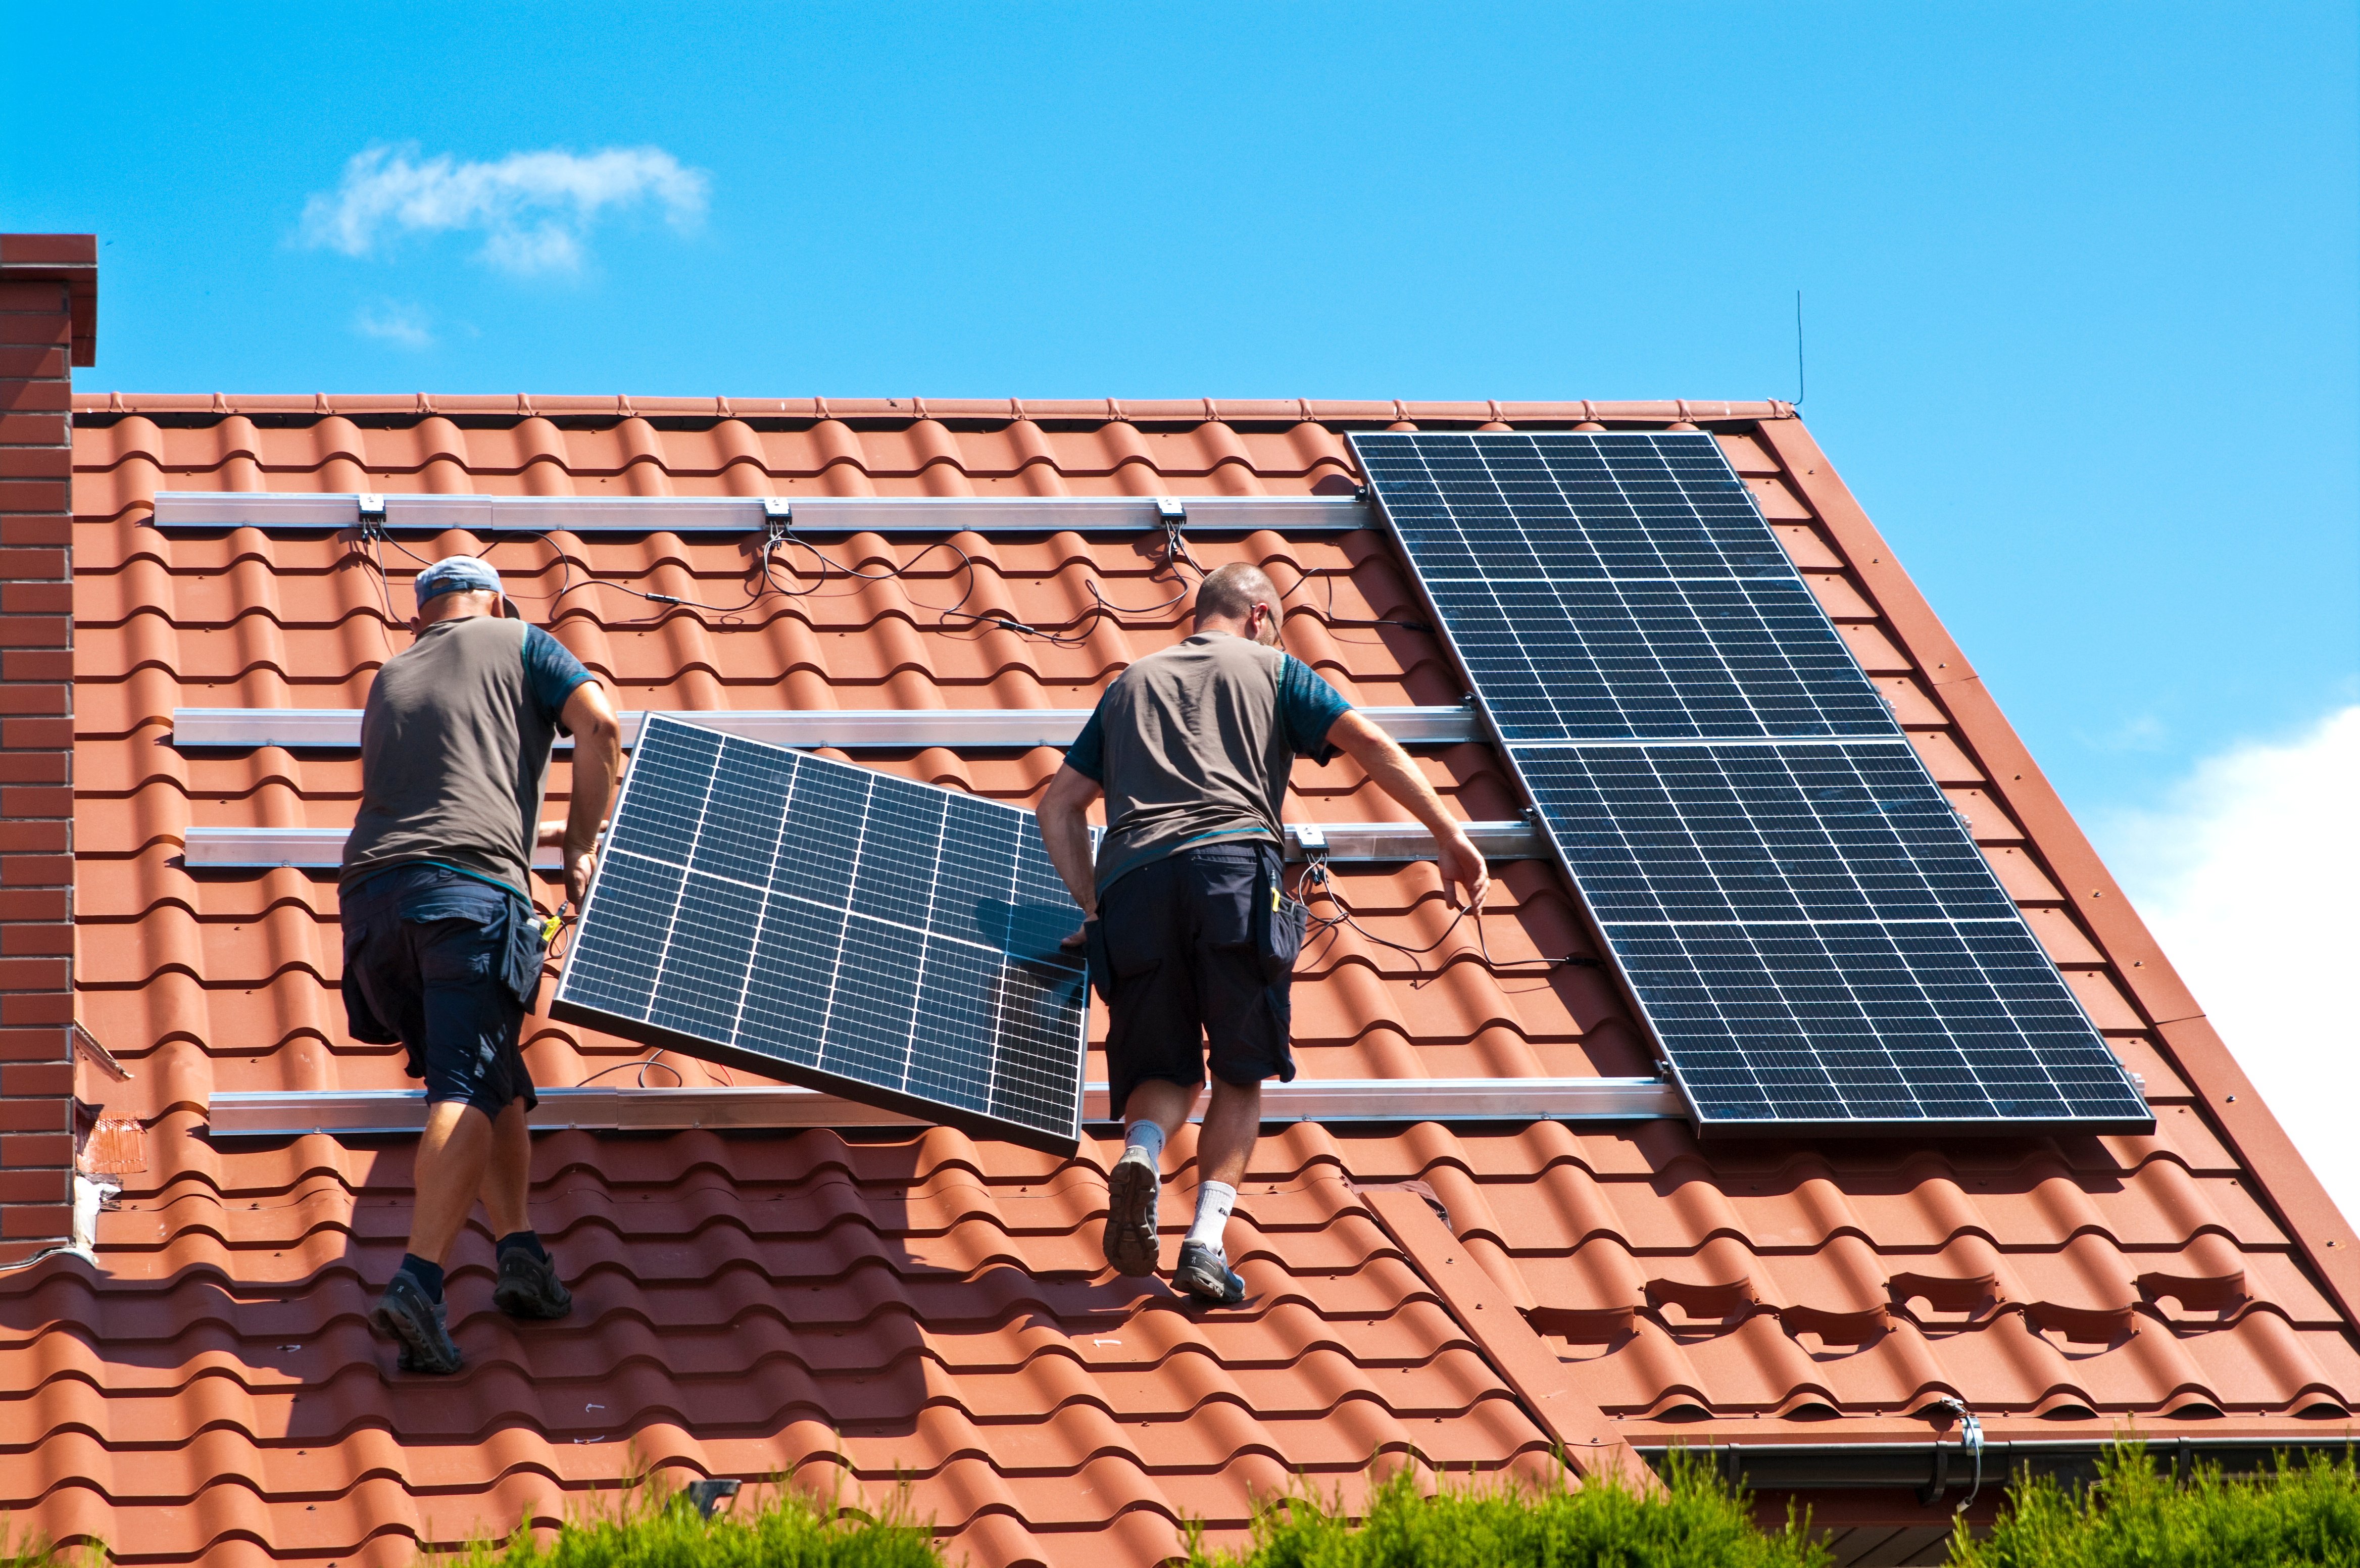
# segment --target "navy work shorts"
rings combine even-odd
[[[528,955],[534,983],[539,974],[539,938],[530,907],[496,886],[438,865],[400,866],[369,878],[341,899],[344,994],[350,1031],[357,1040],[406,1046],[410,1076],[424,1079],[429,1103],[461,1101],[494,1117],[519,1098],[529,1112],[538,1103],[518,1040],[529,1001],[518,995]]]
[[[1291,972],[1270,980],[1252,922],[1257,891],[1270,889],[1281,869],[1277,847],[1260,841],[1232,841],[1184,850],[1126,873],[1108,888],[1100,899],[1099,920],[1112,977],[1108,1047],[1110,1115],[1120,1118],[1132,1087],[1145,1080],[1162,1080],[1194,1088],[1210,1072],[1223,1081],[1240,1085],[1296,1075],[1289,1047]]]

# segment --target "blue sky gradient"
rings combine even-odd
[[[7,35],[54,68],[15,76],[0,121],[0,229],[96,231],[104,241],[99,361],[82,389],[1055,397],[1793,398],[1795,290],[1807,293],[1810,425],[2079,813],[2135,810],[2233,741],[2289,735],[2360,696],[2360,45],[2353,7],[515,7],[63,9],[9,4]],[[468,163],[543,149],[659,148],[705,179],[701,213],[644,200],[572,225],[580,263],[522,272],[486,259],[483,231],[383,233],[358,257],[307,238],[305,206],[372,148]]]

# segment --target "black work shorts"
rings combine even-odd
[[[496,886],[440,866],[410,864],[377,874],[341,899],[344,995],[350,1029],[356,1039],[406,1046],[409,1075],[424,1080],[429,1102],[463,1102],[494,1117],[519,1098],[529,1112],[538,1102],[518,1043],[526,1009],[511,981],[522,942],[537,943],[530,909]]]
[[[1099,917],[1113,977],[1108,1044],[1110,1115],[1120,1118],[1132,1087],[1145,1080],[1163,1080],[1191,1088],[1203,1083],[1208,1063],[1213,1077],[1238,1085],[1296,1075],[1289,1047],[1291,973],[1268,981],[1250,920],[1258,886],[1267,888],[1281,870],[1278,849],[1263,841],[1217,843],[1185,850],[1131,871],[1109,886],[1100,899]]]

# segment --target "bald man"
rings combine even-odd
[[[1326,762],[1340,749],[1435,835],[1442,874],[1477,905],[1489,884],[1484,861],[1408,755],[1318,675],[1278,648],[1283,609],[1267,575],[1251,564],[1229,564],[1207,576],[1196,597],[1193,635],[1131,665],[1109,689],[1045,792],[1037,815],[1048,854],[1086,916],[1092,972],[1112,1011],[1107,1047],[1110,1110],[1125,1123],[1125,1148],[1110,1173],[1103,1254],[1121,1275],[1149,1277],[1159,1268],[1157,1211],[1163,1146],[1191,1115],[1210,1070],[1213,1087],[1199,1137],[1197,1206],[1171,1277],[1175,1288],[1218,1306],[1242,1302],[1244,1283],[1227,1263],[1224,1231],[1259,1130],[1262,1082],[1295,1076],[1289,1044],[1291,969],[1303,932],[1301,906],[1282,896],[1283,807],[1292,764],[1298,756]],[[1087,810],[1104,795],[1108,827],[1093,861]]]

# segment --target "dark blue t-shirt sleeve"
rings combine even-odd
[[[538,626],[527,626],[523,652],[527,687],[542,716],[563,730],[562,717],[565,704],[577,687],[593,678],[584,664],[551,635]]]
[[[1324,764],[1336,754],[1336,748],[1328,742],[1327,736],[1336,720],[1350,710],[1350,704],[1327,682],[1300,661],[1288,654],[1282,677],[1280,695],[1281,719],[1293,752]]]
[[[1093,782],[1102,785],[1104,782],[1102,703],[1094,710],[1075,741],[1065,753],[1065,763]]]

